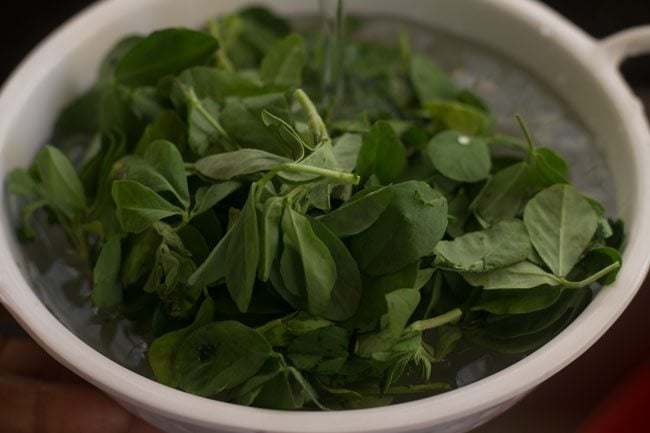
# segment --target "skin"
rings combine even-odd
[[[161,431],[136,418],[110,399],[103,393],[78,377],[59,364],[28,338],[3,335],[1,330],[16,326],[7,312],[0,306],[0,402],[0,431],[4,433],[161,433]]]

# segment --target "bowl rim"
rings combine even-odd
[[[0,231],[0,263],[3,279],[0,283],[0,300],[39,344],[58,360],[81,376],[130,405],[140,407],[169,418],[211,428],[226,428],[253,431],[293,432],[298,433],[334,431],[356,433],[371,431],[391,432],[428,427],[446,423],[513,399],[546,379],[584,352],[616,320],[642,283],[650,263],[650,257],[635,257],[635,275],[627,278],[633,290],[620,290],[616,312],[601,308],[590,313],[590,320],[602,319],[598,329],[589,329],[587,317],[579,317],[562,333],[522,361],[474,383],[440,395],[391,406],[335,412],[291,412],[245,407],[198,397],[159,384],[119,365],[88,346],[56,319],[33,293],[12,256],[4,232]],[[0,112],[21,96],[21,87],[27,85],[27,79],[35,74],[39,59],[48,55],[54,46],[61,46],[76,39],[79,31],[102,21],[105,16],[127,13],[130,9],[152,7],[159,0],[105,0],[86,9],[64,24],[35,49],[7,80],[0,94]],[[593,53],[597,51],[597,43],[574,25],[545,6],[534,1],[508,0],[491,0],[492,6],[506,10],[510,15],[532,26],[546,26],[557,30],[565,49],[586,65],[594,65]],[[620,113],[630,102],[629,91],[613,65],[603,59],[604,68],[594,73]],[[644,215],[650,214],[650,174],[645,176],[643,166],[650,162],[648,146],[637,146],[637,171],[639,175],[639,198]],[[636,114],[624,120],[626,128],[643,143],[650,141],[646,119]],[[641,222],[639,233],[650,236],[650,223]],[[0,139],[9,127],[0,117]],[[640,240],[627,248],[641,252]],[[489,400],[484,397],[486,390],[493,395]],[[592,53],[584,51],[593,46]],[[436,413],[431,413],[435,403]],[[0,153],[4,145],[0,142]]]

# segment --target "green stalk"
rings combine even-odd
[[[298,89],[294,92],[294,96],[307,115],[310,128],[316,139],[316,144],[321,144],[327,142],[332,142],[325,124],[316,107],[307,94],[302,89]]]
[[[528,148],[529,156],[533,154],[535,147],[533,143],[532,137],[522,117],[518,114],[515,117],[520,127],[523,132],[527,142],[528,146]]]
[[[191,105],[198,110],[198,111],[211,126],[216,130],[223,136],[230,141],[232,141],[228,134],[222,126],[205,108],[201,102],[196,95],[193,88],[182,85],[183,92],[188,99]]]
[[[458,321],[462,316],[462,309],[457,308],[438,316],[428,319],[417,321],[412,323],[404,330],[404,334],[411,332],[419,332],[431,329],[450,323]]]
[[[586,279],[578,282],[572,282],[567,280],[563,278],[557,278],[557,281],[563,286],[570,289],[577,289],[585,287],[597,281],[601,278],[607,275],[611,272],[617,269],[621,266],[620,262],[616,262],[602,269],[593,275]]]

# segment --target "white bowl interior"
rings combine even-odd
[[[0,266],[2,270],[0,298],[39,342],[61,361],[155,423],[173,431],[243,431],[312,432],[422,431],[461,432],[502,411],[511,401],[554,373],[589,347],[621,313],[640,285],[648,266],[647,249],[642,241],[649,236],[650,183],[646,168],[649,162],[650,135],[641,111],[617,73],[616,68],[592,40],[537,3],[518,0],[471,1],[467,0],[412,0],[407,2],[350,0],[349,5],[354,12],[402,17],[472,40],[514,59],[564,96],[566,100],[597,138],[608,162],[618,199],[618,212],[626,222],[629,239],[624,257],[625,265],[616,284],[604,290],[569,328],[540,350],[508,369],[468,386],[446,394],[393,407],[343,413],[284,413],[239,407],[185,395],[138,376],[94,352],[56,321],[33,293],[21,272],[22,258],[7,212],[0,212]],[[0,98],[0,179],[14,167],[28,165],[48,135],[55,115],[63,105],[92,84],[100,58],[123,34],[145,32],[165,26],[200,25],[208,17],[226,13],[249,3],[264,3],[283,13],[300,14],[314,12],[316,1],[294,0],[235,1],[193,0],[181,4],[176,0],[114,0],[101,3],[75,19],[45,42],[21,67],[9,81]],[[5,192],[0,190],[0,200],[6,204]]]

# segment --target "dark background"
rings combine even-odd
[[[68,18],[81,9],[93,3],[93,0],[25,0],[11,3],[11,7],[3,6],[0,21],[0,82],[3,82],[10,72],[35,45]],[[650,23],[650,5],[647,0],[546,0],[545,2],[594,36],[603,37],[630,26]],[[625,74],[634,86],[650,86],[650,59],[628,61],[624,67]]]
[[[650,315],[646,312],[650,302],[650,279],[645,283],[637,297],[622,317],[595,346],[570,366],[540,386],[513,409],[478,429],[473,433],[588,433],[580,428],[588,420],[599,414],[612,400],[612,392],[642,365],[650,361]],[[34,46],[74,13],[95,2],[90,0],[23,0],[4,7],[0,19],[0,83],[2,83],[16,66]],[[650,24],[650,5],[647,0],[545,0],[549,5],[592,35],[600,38],[635,25]],[[627,61],[622,67],[623,73],[632,87],[646,104],[646,109],[650,108],[650,55]]]

